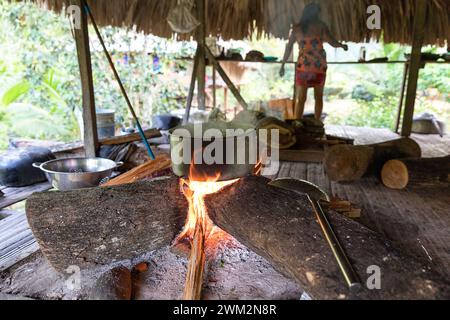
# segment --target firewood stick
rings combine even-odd
[[[102,187],[107,187],[131,183],[136,182],[157,172],[167,169],[171,167],[171,160],[169,155],[166,154],[162,154],[157,156],[155,160],[147,162],[113,179],[102,185]]]
[[[204,248],[205,242],[205,236],[203,227],[201,223],[197,223],[194,234],[193,239],[191,242],[191,251],[189,260],[183,297],[184,300],[200,300],[203,282],[203,274],[205,262],[205,252]]]

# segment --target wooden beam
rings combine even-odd
[[[98,141],[98,137],[96,119],[95,99],[93,83],[91,57],[90,52],[88,28],[87,15],[81,0],[73,0],[73,4],[78,5],[81,9],[81,29],[75,28],[74,32],[79,66],[82,91],[83,122],[84,126],[84,143],[86,155],[88,157],[95,157],[99,145]]]
[[[198,47],[198,51],[199,59],[197,71],[198,99],[198,107],[200,110],[204,110],[206,101],[205,92],[206,64],[206,60],[204,48],[205,47],[206,27],[206,15],[205,0],[196,0],[196,4],[197,8],[198,18],[201,24],[197,29],[196,36]]]
[[[421,55],[421,50],[424,38],[427,6],[427,0],[415,0],[415,13],[413,31],[413,37],[412,50],[410,60],[410,67],[407,87],[403,120],[401,135],[404,136],[410,136],[412,128],[412,126],[417,89],[417,85],[419,74],[419,70],[422,66]]]
[[[248,109],[248,105],[241,95],[239,91],[230,79],[210,50],[206,45],[205,47],[205,51],[208,58],[220,75],[227,86],[233,94],[236,99],[241,106],[246,110]]]

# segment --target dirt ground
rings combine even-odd
[[[69,275],[58,274],[49,264],[43,255],[39,252],[0,275],[0,294],[12,294],[18,296],[39,299],[60,299],[65,300],[86,299],[96,281],[103,273],[116,266],[122,265],[131,269],[135,264],[145,261],[149,263],[149,271],[133,276],[133,294],[136,300],[181,299],[183,291],[187,264],[187,257],[175,254],[171,248],[167,246],[156,251],[150,252],[131,260],[122,261],[106,266],[81,272],[81,288],[71,288],[67,284]],[[302,296],[303,292],[295,282],[286,278],[277,272],[266,260],[252,252],[229,236],[224,240],[216,242],[208,247],[206,268],[203,293],[203,299],[212,300],[251,299],[249,300],[268,299],[282,300],[289,299],[299,300]]]

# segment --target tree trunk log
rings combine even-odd
[[[402,159],[390,160],[383,167],[381,174],[383,183],[386,187],[394,189],[402,189],[409,187],[420,186],[418,187],[434,186],[441,183],[450,183],[450,156],[437,158]]]
[[[171,243],[183,224],[187,213],[188,203],[180,190],[178,178],[168,179],[148,182],[141,182],[119,186],[76,190],[64,192],[55,192],[36,193],[29,198],[26,204],[27,217],[33,233],[42,251],[54,268],[61,272],[72,265],[84,268],[105,264],[120,260],[127,259]]]
[[[348,145],[340,145],[334,146],[328,149],[325,155],[324,164],[325,170],[330,180],[335,181],[355,181],[367,174],[379,174],[384,164],[391,159],[404,158],[421,158],[421,147],[413,140],[408,138],[399,139],[371,145],[360,145],[356,146]]]
[[[352,298],[329,247],[322,233],[306,196],[267,185],[268,179],[257,177],[245,178],[215,194],[206,196],[205,201],[210,216],[215,223],[242,243],[271,262],[274,267],[287,276],[296,280],[315,299],[325,299]],[[378,235],[358,223],[333,212],[329,212],[329,219],[362,282],[364,289],[356,297],[367,299],[409,299],[450,298],[450,284],[447,280],[415,260],[397,251]],[[367,290],[366,285],[369,276],[367,267],[376,265],[381,269],[381,290]]]

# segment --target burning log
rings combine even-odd
[[[383,183],[386,187],[394,189],[404,189],[413,186],[433,186],[439,184],[446,184],[450,183],[450,156],[439,158],[404,159],[390,160],[383,167],[381,175]]]
[[[366,174],[373,173],[377,174],[381,172],[382,167],[388,160],[400,158],[421,158],[421,147],[413,140],[408,138],[399,139],[371,145],[337,145],[330,148],[326,151],[324,162],[325,170],[330,180],[339,182],[342,181],[352,181],[360,179]]]
[[[111,187],[96,188],[59,192],[36,193],[29,198],[26,204],[27,217],[33,233],[42,251],[54,268],[61,272],[68,267],[74,265],[84,268],[130,258],[138,255],[170,244],[178,233],[185,220],[188,204],[184,196],[179,190],[179,180],[174,178],[149,182],[141,182]]]
[[[306,196],[267,185],[268,179],[257,177],[245,178],[215,194],[205,196],[205,202],[209,215],[213,222],[248,247],[265,258],[282,273],[296,280],[313,298],[322,299],[352,298],[323,236]],[[369,290],[365,288],[356,297],[371,299],[417,299],[436,298],[445,299],[450,297],[450,284],[446,279],[425,267],[415,260],[395,250],[383,238],[356,222],[330,211],[329,217],[334,229],[364,285],[371,282],[369,270],[380,270],[381,289]]]

